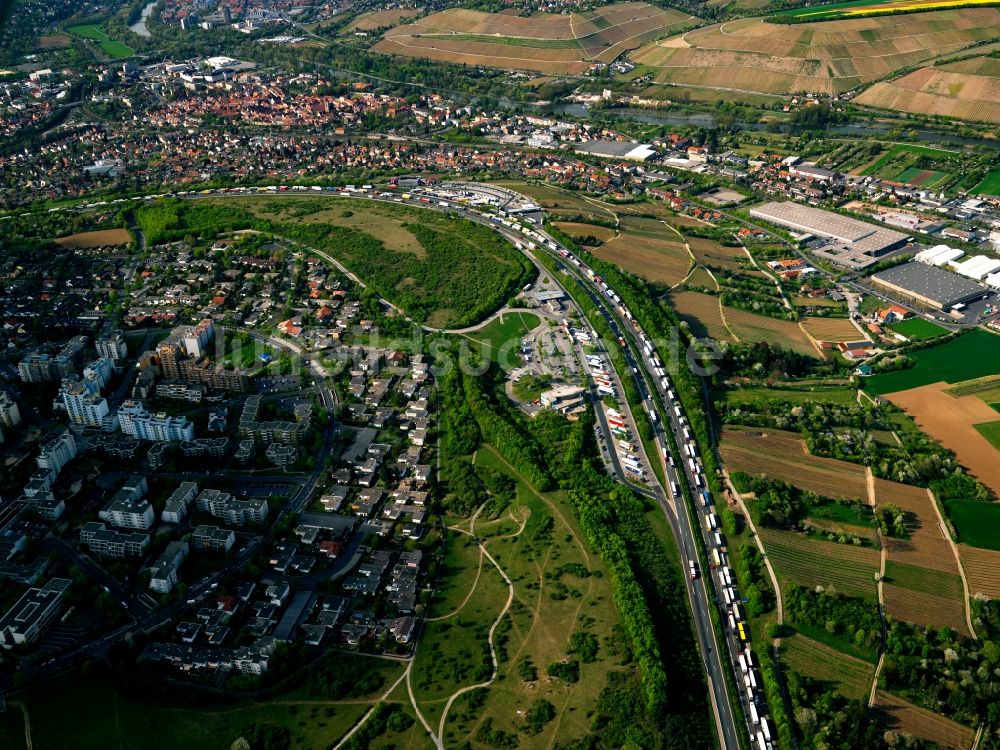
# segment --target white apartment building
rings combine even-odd
[[[48,439],[42,444],[37,461],[38,467],[42,469],[51,469],[57,473],[61,471],[62,467],[78,454],[75,440],[69,430],[64,430],[57,435]]]

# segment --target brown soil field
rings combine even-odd
[[[96,247],[129,244],[132,240],[131,234],[124,228],[102,230],[79,233],[56,239],[56,243],[65,247],[78,248],[91,248]]]
[[[677,45],[674,38],[649,44],[632,54],[633,61],[654,68],[654,81],[760,93],[806,93],[833,94],[847,91],[968,46],[1000,36],[1000,9],[984,7],[913,14],[790,24],[769,23],[759,18],[738,19],[689,31],[681,37],[687,46]]]
[[[950,545],[944,534],[927,490],[881,479],[874,478],[876,504],[893,503],[905,512],[909,539],[885,538],[890,561],[941,571],[958,575],[958,566]]]
[[[344,34],[356,31],[371,31],[396,26],[403,21],[419,15],[420,10],[409,8],[399,8],[390,10],[372,11],[360,14],[345,30]]]
[[[741,340],[754,342],[765,341],[804,354],[815,357],[820,356],[816,349],[796,322],[762,316],[746,311],[727,307],[724,312],[726,320],[733,331]]]
[[[713,239],[694,237],[687,238],[689,244],[697,262],[712,268],[725,268],[733,270],[742,269],[749,261],[742,248],[738,247],[725,247]]]
[[[875,575],[879,569],[879,554],[874,548],[858,547],[817,539],[795,532],[760,527],[759,534],[769,559],[774,567],[779,578],[806,587],[822,586],[827,589],[831,586],[841,594],[874,599],[877,593]]]
[[[971,747],[974,736],[973,730],[963,726],[941,715],[916,706],[901,698],[879,689],[876,693],[874,709],[880,723],[888,729],[907,733],[944,747],[956,750],[966,750]]]
[[[1000,599],[1000,551],[990,550],[974,547],[964,544],[959,544],[958,548],[970,589],[970,596],[975,597],[978,593],[994,599]]]
[[[644,2],[609,4],[589,13],[553,14],[541,13],[526,17],[453,8],[428,16],[410,24],[389,30],[373,48],[379,52],[506,69],[522,69],[548,73],[583,73],[595,62],[610,63],[622,54],[647,42],[695,25],[700,19],[678,11],[662,9]]]
[[[924,592],[918,592],[886,583],[883,587],[883,596],[887,614],[897,620],[934,628],[948,627],[965,636],[970,636],[965,618],[965,610],[961,599],[948,598]]]
[[[798,434],[776,430],[762,430],[755,428],[725,426],[722,431],[720,451],[729,471],[741,471],[753,475],[763,474],[826,497],[834,498],[867,499],[867,481],[865,467],[838,460],[807,454],[805,443]]]
[[[64,34],[53,34],[39,37],[38,42],[40,48],[48,50],[63,49],[67,48],[71,42],[71,38]]]
[[[782,640],[782,661],[798,673],[825,682],[832,683],[836,691],[846,697],[857,700],[867,700],[874,675],[874,665],[848,655],[798,633]]]
[[[591,224],[575,222],[558,222],[553,222],[554,226],[575,240],[588,237],[595,237],[601,242],[607,242],[616,236],[615,230],[607,227]]]
[[[707,337],[721,341],[733,341],[723,321],[718,297],[691,291],[673,291],[668,294],[668,298],[671,305],[677,312],[680,318],[688,323],[691,332],[697,337],[702,338]]]
[[[892,81],[878,82],[854,101],[877,108],[927,115],[939,115],[980,122],[1000,123],[1000,65],[997,59],[983,57],[922,68]]]
[[[802,323],[809,335],[820,341],[835,342],[857,340],[864,337],[849,319],[841,318],[807,317],[802,319]]]
[[[686,276],[690,267],[690,257],[681,245],[625,235],[621,235],[594,250],[594,255],[600,258],[617,264],[625,270],[654,282],[661,282],[671,285],[676,284]]]
[[[953,451],[962,465],[994,492],[1000,495],[1000,453],[972,426],[978,423],[996,421],[997,413],[980,398],[974,395],[954,397],[944,392],[951,386],[943,381],[916,388],[885,395],[888,399],[911,415],[922,430],[949,450]]]

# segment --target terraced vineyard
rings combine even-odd
[[[722,317],[719,301],[717,297],[699,292],[689,291],[674,291],[669,294],[670,304],[677,312],[681,319],[687,322],[692,333],[697,337],[708,337],[720,341],[732,341],[732,337],[726,327]]]
[[[805,317],[802,322],[803,326],[809,334],[818,341],[833,342],[849,341],[864,338],[856,326],[848,318]]]
[[[980,594],[996,599],[1000,599],[1000,551],[983,549],[961,544],[959,550],[970,588],[970,596],[974,597]]]
[[[793,637],[782,639],[782,661],[797,673],[825,682],[833,683],[835,690],[845,697],[856,700],[866,700],[870,690],[875,670],[874,665],[841,652],[797,632]]]
[[[526,17],[456,8],[450,8],[388,31],[373,49],[379,52],[494,68],[531,70],[548,73],[582,74],[595,62],[608,63],[645,42],[674,33],[697,24],[700,19],[679,11],[663,9],[643,2],[611,4],[591,13],[553,14],[541,13]]]
[[[845,92],[945,54],[1000,36],[1000,10],[993,8],[970,8],[906,15],[788,24],[769,23],[759,18],[740,19],[705,27],[647,45],[632,55],[634,61],[649,68],[657,82],[771,94],[803,92],[830,94]]]
[[[925,489],[914,487],[876,478],[874,481],[876,504],[896,504],[906,515],[906,523],[909,539],[887,538],[890,560],[912,566],[930,569],[958,575],[958,568],[950,544],[945,538],[930,497]]]
[[[890,584],[883,584],[883,597],[887,614],[897,620],[934,628],[948,627],[966,636],[970,635],[965,617],[965,608],[961,598],[955,599],[924,592],[918,592]]]
[[[882,690],[877,690],[874,708],[881,723],[888,729],[909,733],[945,748],[952,748],[956,750],[966,750],[971,747],[974,736],[974,731],[940,715],[916,706],[899,697]]]
[[[865,467],[846,462],[807,454],[803,439],[798,434],[776,430],[762,431],[754,428],[726,427],[721,434],[720,451],[729,471],[742,471],[751,475],[764,474],[826,497],[856,499],[867,498],[867,483]]]
[[[814,357],[819,357],[819,353],[796,322],[756,314],[749,311],[726,307],[724,312],[726,319],[734,333],[742,340],[758,342],[763,341]]]
[[[861,94],[855,102],[880,109],[927,115],[939,115],[980,122],[1000,123],[1000,60],[986,57],[979,57],[935,66],[925,67],[894,80],[879,82]]]
[[[832,585],[840,594],[870,598],[876,595],[875,575],[879,569],[879,553],[872,548],[859,547],[820,540],[794,532],[761,528],[759,533],[771,562],[775,567],[778,577],[793,583],[809,587],[820,586],[828,587]]]

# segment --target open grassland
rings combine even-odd
[[[970,595],[974,597],[981,594],[994,599],[1000,599],[1000,551],[993,549],[982,549],[964,544],[960,544],[959,549],[964,569],[969,583]]]
[[[801,354],[818,357],[819,353],[796,322],[759,315],[748,311],[725,307],[724,312],[725,318],[733,332],[741,341],[765,342],[795,351]]]
[[[710,338],[720,341],[732,341],[732,338],[724,322],[718,297],[699,292],[687,291],[674,291],[669,293],[668,298],[670,305],[674,308],[681,319],[687,323],[692,334],[699,338]]]
[[[874,674],[874,665],[857,658],[852,657],[799,633],[782,640],[781,649],[782,661],[795,672],[832,685],[839,694],[854,700],[864,700],[868,697]]]
[[[806,317],[802,320],[802,324],[808,334],[818,341],[831,342],[852,341],[863,337],[857,327],[847,318]]]
[[[945,510],[957,533],[957,540],[967,545],[992,550],[1000,551],[1000,503],[975,500],[947,500],[945,504]],[[1000,566],[995,569],[1000,575]],[[1000,565],[1000,555],[996,564]]]
[[[1000,35],[1000,9],[985,7],[914,14],[791,24],[770,23],[758,18],[745,18],[705,27],[643,47],[632,55],[633,60],[648,69],[656,82],[692,85],[762,93],[786,93],[807,92],[833,94],[851,90],[899,71]]]
[[[827,387],[821,386],[804,386],[798,387],[764,388],[748,387],[742,388],[738,387],[728,388],[723,392],[723,398],[728,402],[734,403],[771,400],[788,402],[797,404],[802,403],[833,403],[841,405],[848,405],[856,402],[856,391],[851,387],[836,385]]]
[[[519,351],[522,338],[541,324],[540,318],[532,313],[516,312],[506,312],[481,328],[465,334],[466,338],[479,345],[479,351],[495,361],[512,361],[512,356]]]
[[[803,489],[831,498],[864,499],[868,494],[865,468],[855,464],[809,454],[801,437],[795,433],[772,430],[763,431],[755,428],[735,428],[726,426],[723,430],[720,445],[721,454],[729,471],[742,471],[751,475],[761,474],[790,483]]]
[[[878,690],[873,708],[878,720],[885,728],[901,733],[907,733],[935,744],[943,748],[950,748],[954,750],[967,750],[971,747],[974,736],[973,730],[963,726],[939,714],[918,707],[899,697],[882,690]]]
[[[935,383],[900,392],[888,394],[887,398],[912,416],[920,429],[954,453],[963,466],[996,494],[1000,496],[1000,450],[994,440],[1000,439],[997,430],[997,412],[987,403],[975,395],[955,397],[948,394],[944,383]]]
[[[54,240],[59,245],[70,248],[88,248],[118,245],[126,245],[132,241],[132,237],[129,231],[123,228],[102,230],[78,233]]]
[[[840,594],[869,598],[876,597],[875,575],[879,569],[879,553],[871,547],[860,547],[821,540],[795,532],[760,527],[759,532],[768,556],[779,578],[792,583],[808,587],[834,587]]]
[[[96,42],[103,51],[113,58],[118,59],[127,58],[134,54],[134,50],[121,42],[110,38],[100,26],[91,24],[83,24],[66,28],[70,33]]]
[[[258,703],[245,701],[209,708],[211,697],[193,692],[183,701],[155,697],[136,685],[131,690],[108,679],[91,675],[86,678],[86,690],[80,690],[81,678],[78,674],[61,677],[29,692],[20,698],[28,704],[33,748],[74,748],[78,750],[106,750],[110,748],[141,748],[145,750],[175,750],[180,747],[197,749],[229,747],[245,728],[259,722],[288,728],[292,747],[311,748],[327,747],[345,734],[378,699],[383,691],[402,674],[405,665],[369,658],[369,670],[381,672],[380,688],[376,693],[338,701],[328,700],[321,694],[311,694],[302,689]]]
[[[993,375],[1000,373],[1000,335],[981,329],[976,329],[939,345],[911,352],[907,356],[916,364],[908,369],[874,376],[865,380],[865,390],[869,393],[880,395],[902,391],[942,381],[952,384]]]
[[[473,739],[485,721],[491,720],[494,728],[518,733],[518,748],[549,748],[556,738],[574,740],[588,733],[590,715],[617,659],[607,646],[619,618],[612,596],[610,579],[597,557],[589,552],[563,492],[539,493],[490,446],[483,446],[476,455],[476,465],[504,473],[516,482],[516,500],[495,520],[478,517],[473,528],[468,521],[455,522],[457,528],[472,532],[480,538],[513,584],[513,603],[496,630],[502,644],[499,653],[499,679],[487,690],[479,706],[460,698],[448,714],[443,739],[447,747],[458,747]],[[485,633],[507,600],[509,591],[491,562],[479,558],[477,547],[468,535],[455,530],[449,545],[465,545],[461,555],[446,558],[450,574],[461,580],[432,605],[428,627],[413,668],[414,687],[421,710],[436,728],[447,697],[459,688],[472,683],[471,672],[486,660]],[[573,633],[589,632],[600,644],[594,661],[580,664],[580,681],[572,683],[546,678],[546,666],[567,659]],[[536,735],[520,733],[522,713],[540,696],[555,704],[557,718]],[[537,669],[538,680],[522,680],[521,665],[525,660]],[[470,672],[457,680],[452,671],[465,665]]]
[[[486,67],[524,69],[547,73],[583,73],[595,62],[610,63],[622,54],[647,42],[695,25],[699,19],[679,11],[663,9],[643,2],[610,4],[587,13],[555,14],[540,13],[527,17],[454,8],[439,12],[387,32],[373,49],[380,52]]]
[[[419,15],[420,11],[412,8],[395,8],[386,10],[371,11],[361,14],[345,29],[344,33],[360,31],[365,32],[383,29],[397,26],[403,21]]]
[[[921,68],[894,80],[878,82],[859,96],[854,102],[880,109],[926,115],[937,115],[978,122],[1000,123],[1000,59],[981,57]],[[972,191],[996,194],[990,190],[980,190],[978,186]]]
[[[776,12],[770,18],[791,21],[824,21],[861,16],[926,11],[952,8],[958,6],[991,5],[996,3],[996,0],[848,0],[844,2],[839,2],[823,5],[789,9]]]

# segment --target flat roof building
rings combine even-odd
[[[965,303],[983,296],[987,291],[981,285],[967,278],[939,267],[912,261],[870,276],[871,280],[877,284],[930,307],[941,310],[947,310],[957,305]]]
[[[61,611],[64,594],[73,581],[68,579],[54,578],[43,587],[29,589],[0,619],[0,645],[7,649],[34,641],[42,631]]]

